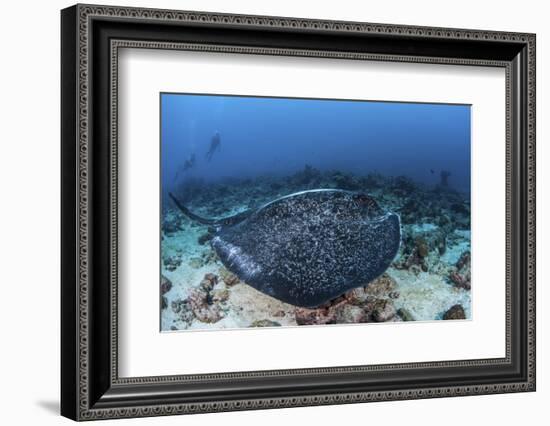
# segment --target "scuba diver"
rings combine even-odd
[[[185,172],[190,169],[194,167],[196,163],[195,155],[193,152],[184,162],[183,167],[178,168],[178,170],[177,170],[174,178],[174,182],[176,182],[178,178],[180,172]]]
[[[221,140],[220,135],[218,131],[217,130],[211,140],[209,149],[207,153],[206,154],[207,161],[211,161],[212,158],[215,151],[220,149],[221,147]]]
[[[194,167],[195,163],[195,155],[193,152],[189,158],[185,160],[184,164],[183,169],[184,172]]]

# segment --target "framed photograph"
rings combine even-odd
[[[62,87],[62,368],[61,413],[74,420],[86,420],[529,391],[535,391],[535,38],[534,34],[85,5],[77,5],[61,11]]]

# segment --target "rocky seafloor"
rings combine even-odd
[[[252,179],[227,179],[213,183],[190,179],[183,182],[176,191],[177,197],[197,214],[207,217],[223,217],[255,207],[282,196],[307,189],[332,188],[362,191],[374,197],[382,208],[400,213],[402,228],[402,240],[398,255],[384,274],[364,287],[357,288],[315,309],[302,308],[281,302],[254,289],[225,268],[209,244],[214,230],[185,217],[166,199],[162,213],[161,274],[160,292],[161,330],[166,331],[358,323],[471,319],[470,232],[470,196],[454,190],[443,172],[440,184],[430,187],[418,184],[406,177],[388,177],[377,174],[358,176],[334,171],[325,173],[307,165],[303,170],[290,176],[282,177],[265,176]]]

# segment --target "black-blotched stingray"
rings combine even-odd
[[[205,219],[191,212],[169,193],[177,207],[188,217],[201,223],[214,226],[216,231],[211,244],[226,268],[237,275],[241,280],[262,292],[284,302],[301,307],[317,307],[356,287],[365,286],[384,272],[395,258],[400,244],[401,234],[399,217],[395,213],[383,211],[372,197],[362,193],[332,189],[318,189],[300,192],[279,198],[256,209],[252,209],[223,219]]]

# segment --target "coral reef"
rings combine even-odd
[[[173,285],[171,281],[163,275],[161,275],[161,282],[160,286],[161,294],[161,310],[165,310],[168,306],[168,298],[164,295],[167,293],[171,290]]]
[[[461,320],[466,318],[465,312],[463,307],[457,303],[447,310],[443,316],[444,321],[445,320]]]
[[[394,279],[389,275],[385,273],[373,281],[363,288],[366,295],[378,297],[388,296],[394,293],[396,287],[396,283]]]
[[[229,290],[224,288],[219,288],[211,291],[211,297],[213,302],[215,303],[220,302],[224,302],[229,299]]]
[[[216,323],[225,316],[225,312],[223,304],[228,300],[229,296],[227,289],[223,288],[215,288],[218,283],[218,276],[212,273],[206,273],[198,286],[190,289],[186,298],[176,300],[172,302],[172,309],[175,314],[178,314],[178,319],[188,325],[195,320],[205,323]]]
[[[199,321],[207,323],[213,323],[219,321],[223,316],[223,312],[218,303],[213,303],[213,301],[208,290],[202,287],[197,289],[192,290],[187,300],[190,308],[194,315]]]
[[[456,263],[456,269],[451,271],[449,275],[449,279],[453,282],[456,287],[462,288],[467,290],[471,290],[471,277],[470,262],[471,258],[470,251],[464,251]]]
[[[172,301],[171,306],[173,313],[176,314],[176,318],[180,323],[185,324],[185,327],[189,326],[195,318],[192,310],[191,309],[188,299],[184,300],[179,299]],[[176,330],[182,327],[176,327],[176,325],[172,325],[170,330]]]
[[[239,278],[236,275],[224,268],[220,270],[220,276],[226,285],[231,287],[239,282]]]
[[[385,322],[393,319],[396,314],[396,310],[391,300],[387,299],[379,299],[374,302],[372,313],[372,317],[375,322]]]
[[[300,308],[296,308],[295,312],[296,322],[299,325],[332,324],[371,322],[386,322],[392,320],[395,316],[396,312],[391,295],[395,296],[395,290],[396,282],[388,274],[384,274],[366,286],[354,289],[346,293],[340,297],[316,309]]]
[[[173,285],[171,281],[163,275],[161,275],[161,294],[163,295],[169,291],[170,291]]]
[[[470,205],[469,195],[453,190],[450,173],[444,170],[439,175],[440,181],[431,187],[421,185],[406,176],[387,177],[375,172],[364,176],[336,170],[322,171],[308,165],[294,174],[286,176],[261,176],[254,178],[226,178],[211,182],[189,178],[184,179],[175,191],[177,197],[196,213],[206,217],[224,217],[257,207],[276,198],[295,192],[315,188],[336,188],[361,191],[373,196],[385,209],[400,213],[402,240],[398,255],[388,270],[376,280],[354,289],[316,309],[299,308],[276,300],[253,289],[224,267],[210,246],[214,229],[188,220],[167,201],[162,206],[161,330],[173,330],[284,326],[454,319],[471,318]]]
[[[312,309],[304,308],[296,308],[295,314],[295,318],[297,325],[311,325],[332,324],[336,323],[335,310],[328,307],[323,308]]]

